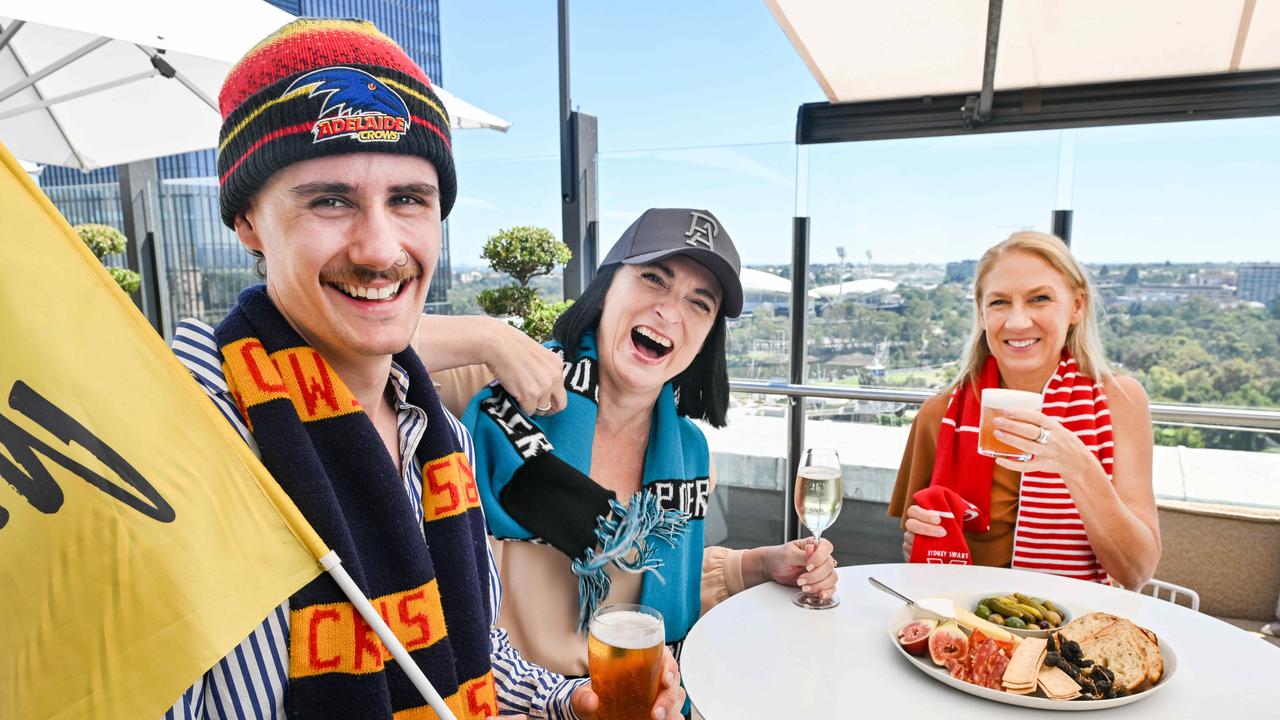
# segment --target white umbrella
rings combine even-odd
[[[16,156],[41,163],[71,166],[87,170],[213,146],[221,123],[215,97],[230,66],[258,41],[294,18],[260,0],[219,0],[215,2],[174,2],[170,0],[130,0],[121,3],[96,0],[0,0],[0,138]],[[445,93],[440,93],[455,127],[493,127],[504,130],[508,123]]]
[[[455,129],[493,129],[504,133],[511,127],[511,123],[471,104],[436,85],[433,89],[445,106],[450,118],[451,127]]]
[[[216,3],[192,3],[163,0],[134,0],[124,3],[78,0],[39,2],[31,0],[0,0],[0,137],[18,157],[43,163],[73,166],[85,170],[208,147],[215,143],[220,123],[215,97],[230,64],[272,29],[293,17],[259,0],[220,0]]]
[[[43,166],[37,164],[19,160],[19,163],[23,171],[30,175],[33,179],[38,177],[43,170]]]

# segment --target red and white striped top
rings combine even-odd
[[[1108,576],[1093,552],[1076,506],[1064,481],[1056,474],[1041,472],[1025,472],[1020,481],[1018,514],[1014,535],[1012,567],[1037,571],[1103,583],[1108,582]],[[1064,358],[1044,389],[1042,413],[1058,420],[1067,429],[1077,435],[1100,462],[1108,478],[1112,480],[1114,445],[1110,412],[1102,384],[1079,374],[1075,359],[1064,353]]]

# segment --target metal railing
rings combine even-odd
[[[730,380],[731,392],[804,398],[809,397],[837,399],[897,402],[919,405],[937,392],[932,390],[887,388],[850,387],[773,383],[745,380]],[[1262,431],[1280,431],[1280,411],[1260,409],[1164,404],[1152,403],[1150,407],[1153,422],[1231,427]]]

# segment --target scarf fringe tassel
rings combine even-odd
[[[582,559],[574,560],[571,567],[579,581],[579,632],[585,632],[588,628],[591,617],[607,596],[611,587],[611,581],[606,568],[610,563],[631,574],[649,572],[665,584],[660,569],[663,563],[655,557],[657,546],[647,540],[658,539],[673,547],[688,530],[688,523],[678,510],[662,510],[656,494],[642,491],[634,494],[628,506],[624,506],[616,500],[611,501],[612,513],[599,519],[595,533],[600,543],[600,549],[590,548]],[[633,550],[638,553],[633,560],[625,559]]]

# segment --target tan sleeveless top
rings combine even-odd
[[[490,538],[503,586],[503,597],[497,625],[508,632],[510,641],[524,659],[570,677],[586,676],[588,672],[586,635],[577,633],[578,605],[578,580],[571,572],[569,558],[550,545],[513,541],[498,541]],[[743,551],[717,547],[704,548],[701,584],[701,611],[705,613],[711,607],[743,589],[741,562]],[[607,569],[613,581],[605,604],[639,602],[642,576],[627,573],[611,566]]]
[[[500,541],[489,538],[502,583],[503,595],[497,625],[507,631],[512,645],[524,659],[571,678],[588,675],[586,635],[577,633],[578,605],[578,585],[568,557],[550,545],[513,541]],[[701,609],[704,613],[719,602],[744,589],[741,564],[744,551],[708,546],[704,549],[701,582]],[[456,416],[461,415],[472,396],[492,380],[493,376],[483,364],[432,373],[439,395],[446,408]],[[605,604],[639,602],[642,578],[611,566],[607,569],[613,582]]]
[[[923,404],[912,425],[889,505],[888,515],[903,517],[914,493],[930,485],[939,431],[949,398],[949,391],[931,397]],[[993,478],[990,512],[991,524],[989,532],[979,534],[964,532],[975,565],[1008,567],[1011,562],[1019,492],[1019,473],[996,465]]]

